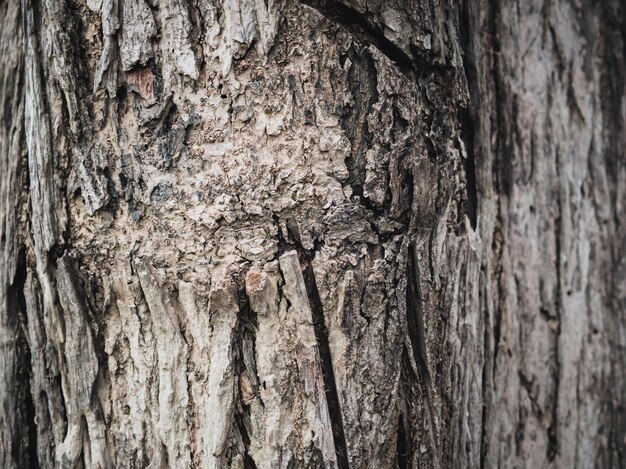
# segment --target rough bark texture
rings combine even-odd
[[[9,467],[401,468],[418,467],[625,467],[626,463],[626,186],[625,10],[620,1],[533,0],[521,2],[429,0],[310,0],[188,0],[0,0],[0,213],[2,217],[0,275],[0,466]]]

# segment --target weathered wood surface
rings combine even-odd
[[[615,1],[442,2],[398,0],[296,1],[0,0],[0,204],[2,223],[0,262],[0,461],[1,467],[272,467],[624,467],[626,463],[626,128],[624,6]]]

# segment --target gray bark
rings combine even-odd
[[[7,467],[297,468],[302,467],[626,467],[626,175],[625,10],[620,1],[489,1],[259,0],[162,0],[0,0],[0,214],[2,218],[0,269],[0,466]]]

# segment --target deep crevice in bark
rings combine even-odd
[[[249,406],[245,405],[240,401],[236,407],[234,418],[234,422],[236,426],[236,431],[238,431],[241,437],[241,441],[244,447],[244,451],[242,455],[243,461],[243,469],[257,469],[256,463],[249,452],[249,448],[251,442],[248,429],[249,423],[249,412],[250,414]]]
[[[466,180],[466,213],[469,219],[471,227],[475,230],[477,227],[477,214],[478,198],[476,176],[475,149],[474,148],[474,124],[469,109],[460,109],[460,119],[462,127],[462,135],[467,155],[464,161],[464,168]]]
[[[464,2],[459,14],[459,30],[463,46],[463,66],[468,87],[469,97],[469,102],[465,108],[461,108],[459,112],[459,118],[461,126],[461,134],[467,155],[464,164],[466,180],[466,210],[472,229],[476,229],[477,221],[478,197],[476,175],[476,152],[475,143],[476,137],[475,112],[477,101],[476,65],[472,50],[472,35],[470,34],[471,22],[468,2]]]
[[[407,464],[407,468],[414,467],[415,462],[419,466],[422,461],[421,458],[420,444],[415,441],[420,438],[420,432],[415,427],[416,423],[423,420],[422,416],[418,413],[418,404],[424,400],[419,394],[423,392],[420,386],[420,379],[411,359],[407,343],[402,348],[400,375],[401,382],[398,395],[400,406],[400,412],[403,417],[404,429],[406,440]]]
[[[315,277],[312,262],[323,241],[316,240],[314,249],[308,251],[302,246],[299,234],[296,229],[287,224],[288,233],[293,243],[285,239],[281,230],[278,216],[274,214],[273,219],[278,229],[278,249],[276,257],[291,249],[296,249],[300,261],[303,278],[312,315],[313,325],[320,358],[320,363],[329,415],[331,422],[333,438],[338,469],[349,469],[348,449],[343,422],[343,418],[334,373],[328,337],[328,330],[325,324],[324,312]]]
[[[492,172],[495,186],[498,192],[509,194],[510,190],[503,167],[503,157],[506,153],[502,151],[502,131],[501,126],[503,122],[504,108],[504,93],[500,82],[499,57],[501,48],[498,36],[497,22],[500,14],[499,5],[496,0],[490,0],[488,24],[490,41],[492,47],[491,62],[491,78],[495,96],[495,107],[494,111],[495,119],[491,119],[491,127],[495,135],[495,140],[492,146],[494,164]],[[502,207],[502,202],[499,197],[497,201],[499,214],[494,229],[494,250],[498,251],[498,268],[496,285],[498,285],[498,301],[503,302],[505,298],[504,283],[502,277],[502,227],[502,211],[506,208]],[[494,338],[492,374],[495,374],[500,342],[502,312],[496,309],[492,333]]]
[[[399,469],[408,469],[411,465],[411,443],[405,427],[405,420],[402,412],[401,411],[398,419],[396,440],[396,462]]]
[[[413,468],[413,459],[420,457],[415,454],[416,446],[413,441],[416,430],[414,427],[419,418],[416,412],[417,405],[420,400],[418,395],[419,381],[415,367],[412,365],[406,343],[402,349],[400,368],[400,384],[398,394],[398,398],[400,409],[400,417],[403,428],[397,428],[396,432],[399,439],[401,432],[405,442],[404,445],[406,468]],[[399,466],[402,458],[397,444],[396,451],[396,457]]]
[[[360,197],[360,203],[369,209],[375,211],[375,209],[367,198],[363,196],[363,185],[365,180],[366,172],[364,161],[364,156],[370,145],[370,135],[368,131],[367,116],[378,99],[376,66],[370,53],[366,50],[358,51],[351,47],[348,54],[353,64],[349,71],[349,80],[351,84],[351,92],[354,102],[354,109],[346,122],[341,124],[349,134],[351,145],[350,156],[346,157],[345,162],[349,174],[348,181],[355,196]]]
[[[421,61],[422,59],[418,57],[411,57],[407,54],[399,47],[391,41],[380,31],[371,25],[366,16],[354,9],[340,2],[332,0],[301,0],[302,3],[314,9],[333,23],[339,25],[345,29],[355,38],[364,45],[372,45],[376,47],[396,65],[402,73],[411,79],[414,79],[416,75],[416,61]]]
[[[561,250],[561,242],[562,230],[561,225],[563,216],[561,194],[559,193],[556,198],[557,212],[557,216],[555,220],[555,257],[556,287],[555,312],[557,323],[557,329],[555,335],[555,367],[554,374],[555,386],[554,391],[555,395],[550,423],[547,429],[548,443],[546,451],[548,461],[553,462],[558,453],[558,437],[557,433],[560,378],[560,343],[561,335],[562,287]],[[557,146],[556,153],[556,172],[557,180],[560,180],[560,152]]]
[[[423,314],[421,304],[421,297],[419,283],[419,275],[416,256],[416,252],[414,247],[411,243],[408,248],[407,257],[407,268],[406,309],[408,332],[415,361],[418,368],[418,372],[424,394],[427,413],[429,436],[434,460],[438,460],[438,446],[434,415],[432,391],[431,388],[432,382],[428,365],[426,350],[424,323]]]
[[[37,434],[36,413],[29,382],[32,376],[30,347],[27,337],[27,314],[24,290],[27,273],[25,248],[23,246],[18,254],[15,276],[12,283],[8,288],[7,303],[7,311],[11,320],[15,321],[16,331],[15,345],[16,355],[16,378],[15,389],[19,410],[17,414],[18,421],[16,438],[12,443],[14,461],[19,461],[23,467],[39,468],[37,452]],[[20,429],[25,426],[25,430]]]
[[[303,276],[313,318],[313,324],[319,351],[328,409],[331,422],[337,460],[337,466],[341,469],[349,469],[349,463],[341,409],[338,392],[335,380],[328,337],[328,330],[325,325],[324,312],[312,265],[313,256],[307,256],[303,266]]]
[[[491,250],[496,254],[495,269],[494,275],[497,294],[492,316],[485,326],[484,332],[485,348],[489,355],[485,354],[485,358],[483,377],[483,397],[485,404],[482,413],[480,451],[480,466],[484,468],[488,461],[489,445],[491,426],[492,399],[488,397],[496,388],[496,373],[501,336],[502,316],[502,305],[506,298],[505,282],[503,280],[503,213],[505,209],[499,196],[496,200],[497,206],[497,212],[494,224]],[[489,0],[487,4],[488,10],[485,14],[486,18],[486,47],[490,54],[484,62],[486,66],[485,74],[493,95],[493,106],[489,115],[490,142],[484,142],[491,151],[492,167],[491,176],[493,186],[498,194],[510,194],[510,189],[507,185],[507,178],[504,173],[503,157],[506,153],[501,150],[503,138],[501,134],[505,112],[504,105],[504,92],[500,77],[500,58],[501,48],[498,30],[498,23],[500,15],[500,6],[497,0]],[[492,339],[492,345],[487,342]]]
[[[606,175],[610,178],[612,187],[618,187],[619,166],[624,164],[623,159],[626,142],[624,114],[620,110],[626,82],[626,65],[622,57],[626,57],[626,5],[622,2],[617,1],[612,4],[608,2],[601,3],[608,27],[603,29],[603,55],[607,65],[605,72],[601,76],[601,107],[607,127],[605,141],[608,145],[607,161],[610,165]],[[610,399],[607,411],[610,416],[610,429],[608,433],[609,460],[608,467],[626,467],[626,410],[626,403],[621,399]],[[623,394],[624,384],[623,374],[626,369],[626,348],[618,327],[612,327],[610,333],[612,364],[611,369],[614,374],[610,381],[609,388],[613,391],[617,390],[617,395]],[[624,311],[623,289],[619,286],[623,273],[623,257],[626,250],[626,239],[615,239],[612,248],[612,272],[609,289],[613,298],[611,306],[612,311]],[[617,233],[625,221],[623,204],[620,208],[618,190],[610,200],[614,229]],[[622,55],[613,53],[618,49],[621,41]]]
[[[251,361],[249,361],[245,350],[248,346],[252,348],[252,353],[256,356],[256,331],[258,327],[257,315],[250,306],[245,290],[241,290],[236,294],[239,308],[239,315],[237,339],[237,350],[238,356],[236,360],[239,385],[239,402],[236,407],[235,422],[241,436],[244,447],[243,458],[244,469],[257,469],[256,464],[249,451],[250,443],[250,400],[258,398],[258,392],[257,387],[258,383],[256,367],[254,361],[255,357],[251,357]],[[243,395],[243,387],[246,386],[246,392],[252,391],[255,395]],[[244,379],[248,380],[244,386],[240,381]],[[247,389],[247,385],[252,386],[252,390]]]

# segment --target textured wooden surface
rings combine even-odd
[[[1,467],[141,467],[276,468],[323,467],[623,467],[626,463],[626,184],[625,11],[618,1],[443,2],[396,0],[229,1],[125,0],[0,0],[0,214],[3,220],[0,265],[0,461]]]

